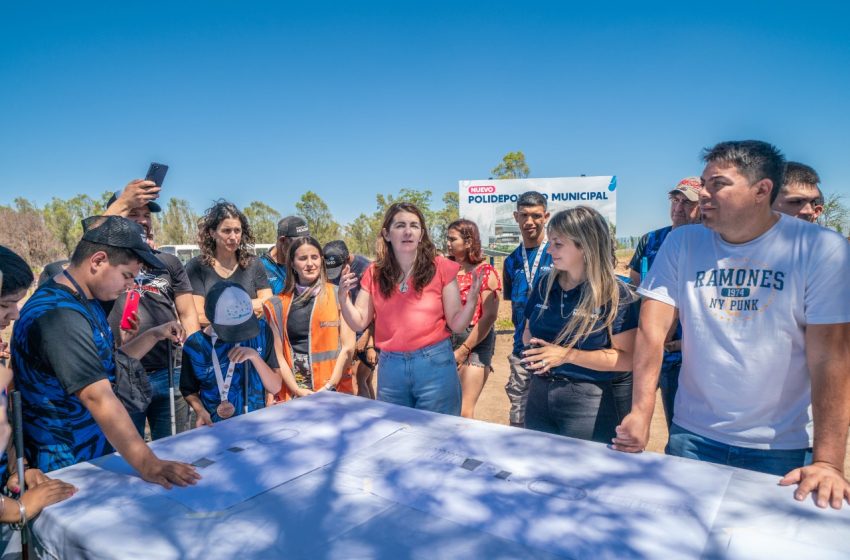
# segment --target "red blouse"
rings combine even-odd
[[[479,320],[483,312],[483,299],[486,291],[495,291],[498,300],[498,292],[502,290],[501,281],[498,273],[489,263],[481,263],[477,268],[480,274],[483,274],[482,286],[478,296],[478,302],[470,325],[475,325]],[[465,305],[467,301],[467,296],[472,284],[472,272],[465,273],[462,268],[457,275],[457,280],[460,292],[462,305]],[[495,279],[497,288],[493,290],[489,287],[489,279],[492,274]]]

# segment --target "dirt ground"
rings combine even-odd
[[[504,388],[508,378],[509,372],[507,357],[512,347],[512,332],[504,329],[497,331],[497,337],[493,363],[494,371],[489,377],[475,410],[475,418],[480,420],[508,425],[509,403]],[[668,435],[660,394],[656,401],[656,407],[651,426],[650,440],[646,450],[654,452],[662,453],[666,444]],[[510,320],[510,303],[502,301],[500,305],[499,320],[497,324],[505,325],[505,319]],[[850,478],[850,446],[849,444],[845,458],[845,476]]]

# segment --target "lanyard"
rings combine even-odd
[[[218,338],[214,331],[211,337],[212,343],[212,362],[218,388],[221,402],[227,402],[230,385],[235,369],[236,363],[231,361],[228,366],[227,372],[225,377],[222,376],[222,373],[219,360],[215,348],[215,343]],[[240,346],[237,342],[236,347]]]
[[[529,269],[529,264],[527,252],[525,245],[521,243],[524,271],[527,281],[527,289],[530,294],[534,278],[538,269],[541,257],[546,248],[548,242],[544,240],[544,242],[539,246],[532,266]]]

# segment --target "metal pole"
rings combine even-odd
[[[17,468],[20,492],[18,500],[22,500],[26,489],[24,461],[23,426],[21,396],[20,391],[15,390],[11,393],[14,422],[14,442],[17,459]],[[21,537],[22,555],[25,560],[29,557],[29,544],[28,525],[24,522],[21,532]]]
[[[173,344],[171,340],[167,340],[168,377],[171,430],[171,434],[172,436],[176,434],[176,423],[175,400],[174,375]]]
[[[243,413],[247,414],[248,412],[249,381],[249,378],[251,370],[250,365],[251,367],[250,361],[246,360],[243,364],[244,368],[243,377]]]

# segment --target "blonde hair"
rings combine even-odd
[[[607,221],[594,209],[582,206],[557,212],[550,220],[547,227],[548,235],[555,234],[571,241],[583,251],[586,281],[582,284],[579,300],[565,325],[553,342],[571,349],[588,336],[603,329],[607,330],[610,339],[620,303],[621,282],[615,274],[616,259],[613,238]],[[546,280],[540,282],[538,289],[542,290],[545,283],[545,293],[540,294],[544,301],[541,310],[547,306],[552,288],[562,271],[552,268]],[[599,316],[607,305],[607,311],[604,317]],[[596,328],[598,319],[602,319],[602,324]],[[632,299],[631,291],[625,290]]]

